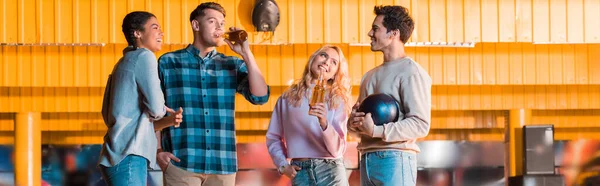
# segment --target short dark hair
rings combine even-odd
[[[135,37],[134,32],[137,31],[144,31],[144,26],[151,17],[155,17],[155,15],[151,13],[143,11],[135,11],[128,14],[127,14],[123,20],[122,27],[122,31],[124,35],[129,46],[135,46]]]
[[[400,33],[400,40],[405,44],[411,36],[414,29],[414,20],[410,17],[408,9],[404,7],[400,6],[375,6],[374,12],[377,16],[384,15],[383,24],[387,29],[387,33],[388,32],[398,29]]]
[[[190,14],[190,22],[192,22],[196,17],[205,15],[203,11],[206,9],[212,9],[218,11],[223,14],[224,18],[226,14],[226,13],[224,8],[219,4],[214,2],[206,2],[197,6],[195,10]]]

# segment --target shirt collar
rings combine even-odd
[[[186,51],[190,52],[191,53],[204,59],[207,59],[212,57],[217,53],[216,50],[217,49],[214,49],[211,51],[205,56],[200,56],[200,51],[192,45],[190,44],[186,47]]]

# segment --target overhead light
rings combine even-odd
[[[463,48],[472,48],[474,47],[476,43],[474,42],[409,42],[404,45],[406,47],[444,47]],[[370,46],[370,44],[366,43],[350,43],[349,46]]]

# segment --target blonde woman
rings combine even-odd
[[[271,157],[279,172],[291,178],[293,185],[348,185],[345,169],[342,158],[346,148],[346,139],[347,129],[346,122],[349,116],[351,94],[347,63],[340,48],[336,46],[326,45],[312,54],[304,70],[302,78],[294,84],[280,96],[273,111],[266,137],[268,149]],[[313,90],[322,72],[325,83],[325,94],[323,103],[309,105]],[[286,160],[291,158],[291,164]]]

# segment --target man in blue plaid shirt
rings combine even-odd
[[[163,171],[165,185],[235,185],[235,177],[237,170],[237,161],[234,119],[235,113],[235,96],[236,92],[244,95],[245,99],[254,104],[263,104],[267,102],[270,94],[269,88],[264,79],[247,42],[232,44],[229,40],[225,41],[233,51],[242,56],[243,60],[217,52],[215,47],[224,40],[220,35],[224,34],[225,12],[222,6],[216,3],[201,3],[190,15],[190,20],[194,37],[194,42],[186,48],[164,54],[159,59],[159,74],[167,105],[172,108],[183,107],[185,120],[177,127],[170,127],[157,134],[157,138],[162,141],[157,157],[159,165]],[[238,29],[230,27],[230,32]]]

